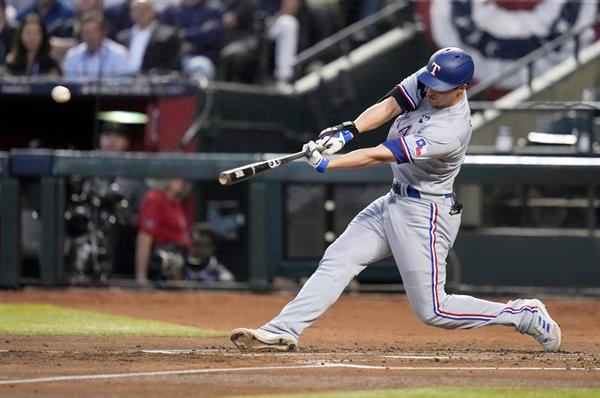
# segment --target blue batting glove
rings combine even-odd
[[[335,153],[342,149],[346,143],[353,139],[354,135],[359,133],[353,122],[344,122],[342,124],[322,130],[316,142],[316,143],[321,149],[322,154],[330,155]]]

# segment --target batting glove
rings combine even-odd
[[[327,167],[329,160],[324,158],[319,150],[320,147],[313,141],[309,141],[308,143],[304,144],[303,148],[304,154],[308,163],[317,171],[323,173]]]
[[[351,140],[355,134],[358,134],[358,130],[352,121],[348,121],[341,124],[322,130],[316,142],[317,145],[322,148],[322,153],[329,155],[334,154],[344,147],[345,144]]]

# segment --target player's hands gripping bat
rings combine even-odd
[[[323,148],[322,153],[328,155],[336,153],[357,134],[359,133],[355,125],[352,121],[348,121],[341,124],[322,130],[315,142],[318,146]]]
[[[308,163],[317,171],[323,173],[327,167],[329,160],[324,158],[323,157],[321,152],[322,148],[314,141],[309,141],[308,143],[304,144],[303,148],[304,154]]]

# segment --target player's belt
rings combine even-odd
[[[425,197],[442,198],[440,197],[447,198],[452,198],[452,193],[442,194],[444,195],[439,195],[427,194],[423,195],[417,190],[413,188],[406,184],[404,184],[394,181],[392,187],[393,192],[401,196],[406,196],[419,199]]]

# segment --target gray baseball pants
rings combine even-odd
[[[446,257],[456,238],[460,224],[460,214],[450,215],[451,198],[441,198],[437,200],[416,199],[391,192],[374,201],[354,218],[342,235],[328,247],[317,269],[293,300],[285,306],[279,315],[260,328],[275,333],[282,333],[298,339],[301,333],[336,301],[350,281],[370,264],[392,255],[400,272],[406,293],[416,315],[426,324],[450,329],[461,328],[474,328],[490,325],[501,325],[514,326],[519,332],[525,332],[538,309],[531,300],[519,299],[503,303],[488,301],[464,295],[446,295],[444,288],[446,276]]]

